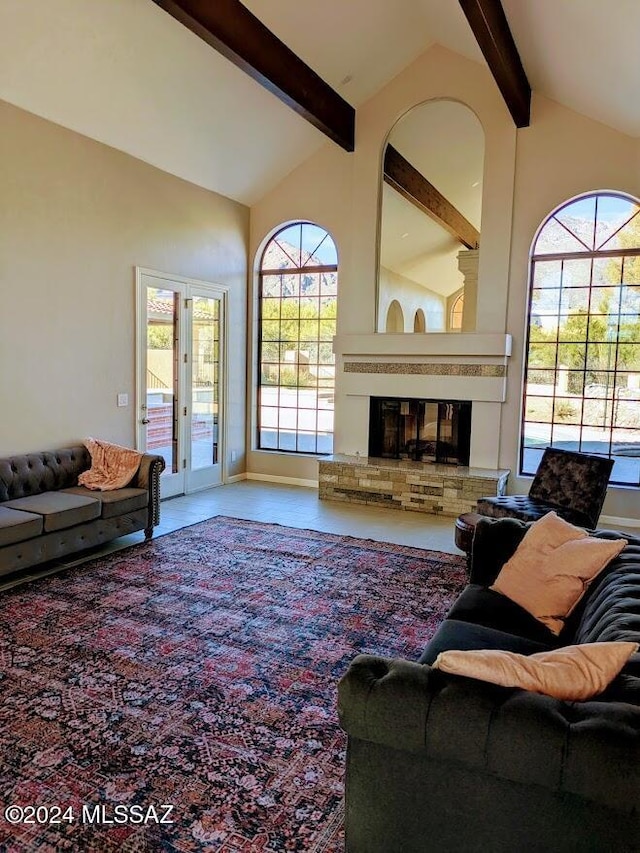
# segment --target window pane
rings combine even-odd
[[[324,273],[320,274],[320,292],[322,296],[337,296],[337,273],[333,272],[329,273]]]
[[[526,403],[525,414],[526,420],[550,423],[552,419],[553,407],[553,400],[548,397],[527,397]]]
[[[557,347],[556,343],[540,343],[532,342],[529,346],[529,367],[555,368]]]
[[[567,253],[583,251],[587,248],[575,235],[568,231],[555,219],[551,219],[542,230],[536,242],[534,254],[538,255],[549,254]]]
[[[572,398],[560,397],[556,397],[553,410],[553,419],[555,423],[568,424],[580,424],[582,412],[582,401]]]
[[[280,297],[281,293],[281,283],[282,279],[280,275],[262,276],[262,293],[263,297]]]
[[[568,289],[563,289],[560,304],[560,313],[565,314],[578,314],[582,312],[586,313],[589,309],[589,302],[590,288],[570,288]]]
[[[560,288],[562,279],[562,262],[558,260],[545,261],[536,261],[534,272],[533,285],[534,289]]]
[[[588,248],[592,248],[593,242],[594,221],[596,216],[596,201],[595,196],[590,196],[575,201],[568,204],[555,213],[555,218],[565,226],[570,232],[575,234],[586,243]]]
[[[583,424],[588,425],[597,426],[603,429],[607,429],[611,422],[612,409],[611,400],[606,400],[586,399],[584,405]]]
[[[581,315],[571,315],[563,318],[560,326],[558,330],[558,340],[562,342],[569,341],[580,342],[585,340],[587,331],[588,319],[587,314]]]
[[[527,376],[527,394],[537,396],[552,396],[555,392],[555,381],[556,373],[554,370],[546,369],[540,370],[534,369],[530,369]]]
[[[570,369],[584,368],[586,361],[586,345],[583,343],[564,343],[558,345],[558,364]]]
[[[277,432],[266,429],[260,429],[260,447],[263,449],[277,449],[278,446],[277,441]]]
[[[622,280],[627,284],[640,284],[640,257],[637,256],[633,257],[625,257],[624,262],[624,271]]]
[[[582,288],[591,286],[591,268],[592,264],[591,260],[571,259],[562,262],[562,284],[563,288]]]
[[[631,458],[626,455],[622,456],[614,454],[614,465],[611,477],[611,482],[636,486],[640,485],[640,458]]]

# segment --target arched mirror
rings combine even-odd
[[[433,100],[414,107],[396,123],[389,134],[383,160],[380,259],[377,316],[377,332],[456,332],[474,331],[478,252],[480,240],[484,153],[484,132],[476,115],[466,105],[450,100]],[[398,309],[407,321],[401,329],[397,322],[389,323],[389,313],[398,318]]]

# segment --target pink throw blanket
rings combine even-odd
[[[91,468],[80,475],[77,482],[90,490],[114,490],[128,485],[137,473],[143,454],[137,451],[104,441],[87,437],[83,442],[89,451],[92,461]]]

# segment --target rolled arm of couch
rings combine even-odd
[[[150,454],[145,453],[142,458],[135,478],[132,485],[149,490],[149,501],[148,505],[149,509],[148,530],[159,523],[160,515],[160,476],[165,467],[165,462],[164,458],[158,455]]]
[[[494,582],[502,567],[516,550],[530,525],[517,519],[480,517],[476,525],[472,545],[471,560],[470,583],[488,586]]]
[[[451,761],[519,783],[541,785],[556,791],[566,791],[626,812],[635,809],[640,786],[640,706],[610,701],[566,702],[523,690],[503,688],[475,680],[453,676],[421,664],[366,655],[356,657],[340,683],[338,704],[340,723],[349,736],[405,751],[424,754],[426,760]]]

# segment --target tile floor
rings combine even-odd
[[[247,480],[186,496],[163,501],[161,507],[161,522],[154,535],[159,535],[215,515],[224,515],[385,541],[460,554],[453,544],[454,519],[361,505],[319,500],[317,489]]]
[[[453,541],[454,519],[409,512],[319,500],[317,489],[261,482],[252,480],[226,485],[185,496],[162,501],[160,525],[155,528],[154,538],[217,515],[224,515],[383,541],[460,554]],[[43,567],[36,567],[0,583],[0,591],[39,578],[84,561],[144,541],[144,535],[141,531],[117,539],[76,559],[63,560]]]

